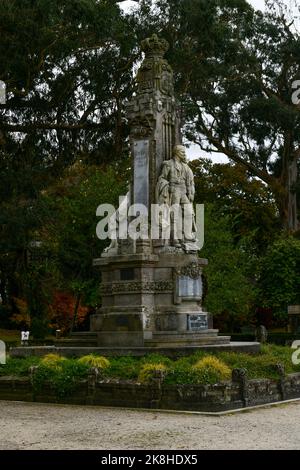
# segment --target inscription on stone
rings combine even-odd
[[[197,331],[201,330],[208,329],[208,327],[207,314],[190,314],[188,315],[187,316],[188,330],[193,331]]]
[[[149,140],[138,140],[134,142],[134,204],[142,204],[148,207],[149,201]]]
[[[202,297],[202,282],[201,277],[194,279],[188,276],[179,276],[178,279],[178,295],[181,297]]]

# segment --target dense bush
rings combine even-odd
[[[290,372],[300,371],[300,367],[292,364],[291,358],[293,350],[289,347],[270,345],[263,345],[260,353],[255,355],[251,355],[243,353],[226,352],[222,352],[217,355],[232,368],[245,368],[247,371],[248,378],[278,378],[279,374],[276,368],[276,364],[281,363],[285,368],[286,373],[292,373]]]
[[[55,367],[49,363],[45,363],[41,362],[33,374],[33,386],[36,391],[41,390],[46,383],[54,391],[55,395],[59,397],[64,396],[73,392],[79,384],[81,380],[87,378],[89,368],[87,365],[83,364],[76,360],[66,359],[61,361],[57,367]]]
[[[208,290],[204,301],[206,309],[217,317],[225,314],[227,317],[227,323],[230,329],[237,324],[244,324],[247,320],[251,307],[255,300],[255,290],[248,276],[248,266],[249,262],[248,257],[244,250],[235,243],[230,221],[228,217],[222,217],[217,211],[217,205],[205,204],[205,243],[201,253],[201,257],[208,258],[209,263],[205,270],[205,275],[207,279]]]
[[[288,346],[295,340],[300,340],[300,333],[296,334],[292,333],[280,332],[268,332],[267,343],[277,345],[284,346]],[[255,341],[255,334],[237,333],[230,333],[226,333],[231,336],[231,341]]]
[[[259,284],[261,302],[263,306],[271,308],[277,318],[287,319],[287,309],[288,305],[296,304],[300,303],[300,241],[292,237],[285,237],[277,240],[268,249],[266,254],[261,260],[261,270]]]
[[[0,376],[24,376],[28,375],[29,369],[32,366],[36,366],[40,364],[41,359],[36,356],[32,356],[27,358],[18,358],[16,359],[8,357],[5,365],[0,365]]]
[[[104,376],[112,378],[118,378],[126,380],[136,380],[138,376],[141,365],[141,361],[139,358],[128,356],[122,357],[116,357],[110,358],[110,366],[103,371]]]

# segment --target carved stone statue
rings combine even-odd
[[[186,161],[185,147],[181,145],[176,145],[173,150],[173,154],[172,159],[164,161],[162,167],[156,186],[156,200],[157,204],[177,207],[181,212],[177,215],[182,216],[182,223],[178,223],[176,219],[176,212],[171,211],[171,244],[176,247],[181,247],[185,243],[192,243],[196,241],[195,233],[193,203],[195,190],[193,173]]]

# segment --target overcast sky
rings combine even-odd
[[[249,3],[253,5],[256,9],[259,9],[264,10],[265,2],[265,0],[248,0]],[[137,4],[133,1],[130,0],[120,3],[120,5],[123,9],[127,10],[132,6],[136,5]],[[297,0],[284,0],[284,3],[289,7],[293,8]]]
[[[190,145],[190,146],[187,150],[187,154],[189,159],[193,159],[202,156],[210,157],[210,155],[203,152],[198,146],[194,145]],[[300,0],[284,0],[284,2],[290,10],[294,12],[295,16],[297,13],[297,29],[300,28],[299,12],[296,6]],[[253,5],[253,7],[257,9],[264,10],[265,8],[265,0],[248,0],[249,3]],[[227,162],[228,160],[226,156],[222,154],[214,153],[212,159],[215,163],[222,162]],[[136,7],[136,2],[129,0],[124,2],[120,3],[121,8],[127,11],[132,7]]]

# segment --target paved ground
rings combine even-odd
[[[1,432],[0,449],[162,449],[166,450],[173,449],[300,449],[300,402],[218,417],[208,416],[123,410],[108,408],[41,404],[0,401],[0,420]]]

